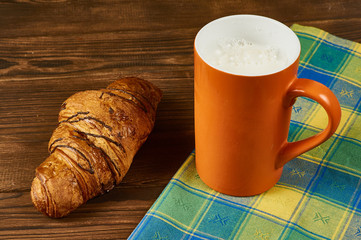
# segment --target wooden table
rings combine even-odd
[[[5,0],[0,2],[0,238],[9,239],[23,238],[28,239],[54,238],[65,239],[124,239],[128,237],[170,179],[194,147],[193,106],[193,40],[198,30],[209,21],[227,15],[247,13],[268,16],[290,25],[296,23],[318,27],[343,38],[361,42],[361,0],[292,1],[288,0],[277,1],[259,0],[190,1],[174,0],[121,1],[29,0]],[[162,89],[164,96],[160,104],[154,130],[135,158],[130,170],[122,183],[109,193],[92,200],[65,218],[55,220],[38,213],[32,204],[29,192],[35,169],[47,156],[47,143],[57,123],[57,116],[61,103],[72,94],[81,90],[102,88],[112,81],[124,76],[135,76],[150,80]]]

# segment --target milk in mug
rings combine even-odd
[[[288,62],[287,56],[276,46],[269,44],[262,44],[255,42],[248,41],[243,38],[222,38],[217,41],[216,48],[206,52],[206,56],[211,64],[220,69],[242,75],[262,75],[280,70],[286,66]]]
[[[266,75],[278,72],[290,66],[298,56],[299,47],[294,45],[289,40],[289,36],[286,32],[274,27],[271,21],[265,24],[256,18],[251,24],[241,19],[236,19],[227,20],[227,25],[217,21],[211,24],[207,30],[203,29],[198,33],[195,45],[201,58],[203,58],[206,63],[215,68],[235,75],[256,76]]]

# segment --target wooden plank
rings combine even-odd
[[[143,190],[141,195],[136,188],[127,187],[115,189],[109,193],[89,201],[87,204],[80,207],[68,217],[61,219],[51,219],[37,212],[30,201],[30,192],[0,193],[0,239],[18,239],[22,238],[29,239],[57,238],[62,239],[76,238],[77,239],[87,239],[91,238],[100,239],[124,239],[128,237],[129,233],[136,225],[153,202],[153,199],[159,195],[162,189],[158,187],[149,187]]]
[[[317,1],[308,0],[302,1],[295,1],[281,0],[276,3],[268,0],[250,1],[243,1],[225,0],[221,2],[216,0],[182,1],[167,0],[163,1],[144,1],[140,0],[128,1],[117,1],[113,0],[101,1],[72,1],[68,0],[52,1],[18,0],[14,1],[1,1],[0,14],[3,26],[0,37],[15,36],[67,35],[75,33],[104,32],[112,32],[122,30],[155,30],[177,28],[200,27],[213,19],[228,15],[244,13],[268,16],[283,21],[291,22],[310,20],[346,19],[359,18],[359,1],[353,0],[333,1],[335,0]]]

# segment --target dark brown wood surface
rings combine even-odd
[[[194,147],[193,106],[193,40],[198,30],[209,21],[227,15],[248,13],[267,16],[281,21],[290,26],[294,23],[318,27],[338,36],[361,43],[361,0],[290,1],[252,0],[194,1],[172,0],[121,1],[111,0],[96,1],[56,0],[0,0],[0,239],[39,239],[46,238],[69,239],[126,239],[164,188],[167,183]],[[29,192],[35,169],[47,156],[47,143],[56,125],[57,116],[61,103],[72,94],[78,91],[101,88],[122,76],[137,76],[153,82],[163,90],[164,96],[160,104],[154,130],[135,158],[130,170],[122,183],[109,193],[93,199],[66,218],[54,220],[38,213],[32,204]]]

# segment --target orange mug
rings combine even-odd
[[[262,193],[274,186],[280,178],[284,164],[301,154],[319,145],[328,139],[336,130],[339,124],[341,116],[341,111],[339,103],[332,91],[325,86],[313,80],[297,78],[297,74],[300,52],[300,43],[294,32],[284,24],[269,18],[253,15],[234,15],[215,20],[204,26],[198,33],[194,42],[194,86],[195,108],[195,150],[196,168],[201,179],[211,188],[222,193],[235,196],[250,196]],[[326,111],[328,115],[328,125],[323,131],[309,138],[295,142],[287,141],[293,103],[297,97],[306,97],[317,101]]]

